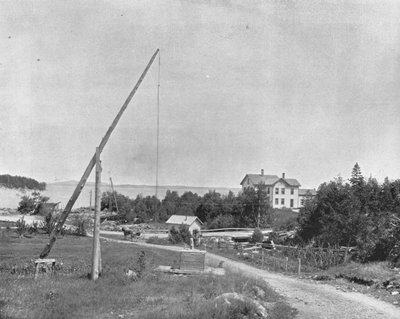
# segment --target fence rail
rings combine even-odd
[[[202,233],[213,232],[221,232],[238,231],[254,231],[254,228],[221,228],[219,229],[212,229],[202,230]]]
[[[338,265],[348,262],[351,255],[351,247],[332,248],[298,247],[279,245],[270,246],[270,249],[266,248],[260,244],[240,243],[233,242],[232,240],[218,240],[216,241],[210,240],[204,242],[205,250],[221,250],[233,255],[241,259],[247,260],[263,268],[301,274],[301,272],[313,271],[317,269],[325,269],[331,266]]]

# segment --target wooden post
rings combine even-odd
[[[347,263],[348,259],[348,247],[346,247],[345,252],[344,259],[344,263]]]
[[[101,267],[100,264],[101,257],[100,256],[100,203],[101,191],[100,187],[101,181],[101,169],[100,154],[100,150],[97,146],[96,151],[96,166],[95,189],[95,212],[94,219],[93,242],[92,269],[91,278],[93,281],[97,280],[99,276],[99,271]]]
[[[288,257],[286,257],[285,268],[286,273],[288,270]]]
[[[264,267],[264,249],[261,249],[262,253],[262,267]]]
[[[298,274],[300,277],[301,273],[301,258],[298,258]]]

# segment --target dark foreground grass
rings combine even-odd
[[[102,242],[102,254],[103,272],[101,278],[96,282],[88,281],[87,276],[90,271],[90,261],[92,242],[91,238],[77,237],[66,237],[57,241],[49,257],[57,258],[57,274],[51,278],[42,273],[38,281],[33,280],[33,263],[48,240],[47,236],[20,239],[12,233],[1,233],[0,238],[0,318],[113,318],[258,318],[253,303],[216,301],[216,297],[227,292],[235,292],[258,301],[266,307],[270,318],[293,318],[295,311],[264,283],[241,276],[229,274],[223,277],[208,276],[177,276],[154,272],[154,268],[160,265],[172,265],[180,258],[176,252],[145,249],[132,245]],[[135,270],[138,275],[136,279],[128,277],[125,273],[128,269]],[[137,261],[144,252],[141,263]]]

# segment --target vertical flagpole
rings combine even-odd
[[[161,60],[160,53],[159,51],[158,58],[158,67],[157,88],[157,131],[156,152],[156,185],[155,198],[156,202],[155,213],[154,218],[157,223],[159,218],[157,201],[158,200],[158,196],[159,180],[158,181],[159,173],[159,139],[160,131],[159,126],[160,119],[159,121],[160,103],[160,76]]]
[[[96,169],[95,174],[96,172],[95,183],[95,211],[94,220],[93,243],[93,249],[92,268],[91,279],[95,281],[99,276],[99,271],[101,267],[100,262],[101,259],[100,254],[100,201],[101,191],[100,187],[101,181],[101,171],[102,171],[100,159],[100,150],[97,146],[96,151]]]

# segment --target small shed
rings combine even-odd
[[[170,229],[175,226],[176,227],[178,227],[183,224],[188,226],[189,227],[189,231],[193,234],[193,232],[196,228],[199,232],[200,231],[203,224],[199,218],[195,216],[179,215],[172,215],[165,223],[169,225],[169,229]]]

